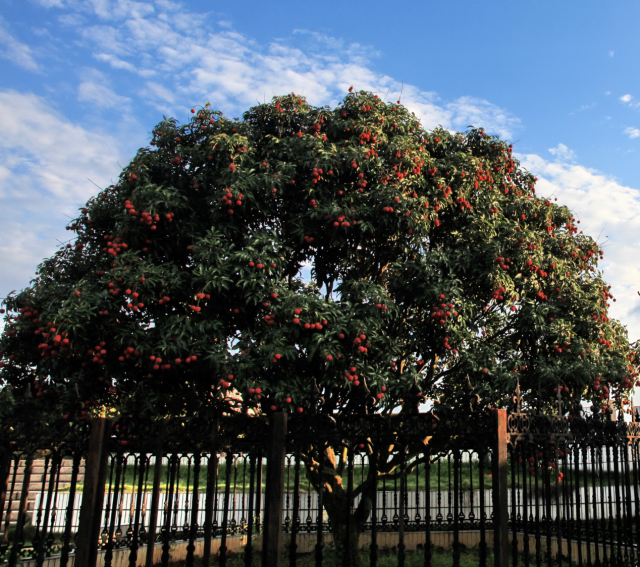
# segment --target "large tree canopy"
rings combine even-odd
[[[122,407],[140,395],[160,414],[180,414],[194,405],[217,412],[237,409],[241,399],[264,411],[308,411],[318,403],[322,412],[345,412],[354,391],[371,392],[369,404],[375,411],[389,411],[402,403],[413,385],[441,406],[449,405],[467,374],[487,405],[505,405],[518,378],[526,400],[551,400],[559,386],[569,408],[587,397],[599,405],[610,396],[625,402],[636,380],[636,353],[621,324],[607,316],[610,291],[596,267],[603,250],[579,229],[569,210],[535,194],[535,178],[518,166],[510,145],[476,128],[460,135],[440,128],[428,133],[403,105],[385,103],[369,92],[350,93],[337,108],[315,108],[294,93],[252,108],[238,121],[204,107],[185,126],[167,118],[153,130],[153,140],[125,167],[117,183],[98,193],[68,227],[78,237],[42,263],[31,286],[5,300],[8,313],[0,350],[5,397],[31,384],[42,408],[58,407],[78,393],[97,407]],[[310,386],[314,378],[323,398]]]

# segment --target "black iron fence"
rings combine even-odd
[[[449,415],[412,412],[387,416],[361,414],[348,416],[296,415],[197,417],[152,421],[126,417],[113,423],[103,419],[44,423],[33,419],[1,424],[0,483],[0,564],[103,566],[168,565],[181,558],[185,565],[232,565],[295,566],[302,560],[311,565],[378,565],[386,555],[393,554],[398,565],[433,565],[445,555],[454,566],[471,553],[479,565],[593,565],[638,565],[638,511],[640,507],[639,423],[609,416],[569,416],[522,412],[518,393],[514,410],[475,411],[466,402]]]

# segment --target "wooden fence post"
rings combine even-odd
[[[267,457],[267,472],[265,496],[265,519],[263,528],[262,567],[280,567],[282,551],[282,524],[286,449],[287,413],[277,412],[272,415],[270,422],[270,440]]]
[[[508,469],[507,462],[507,414],[505,409],[493,409],[492,414],[494,425],[494,436],[492,458],[492,485],[493,507],[494,537],[494,567],[508,567],[509,563],[508,520],[508,482],[507,473]]]
[[[84,487],[80,510],[78,535],[76,552],[75,565],[86,567],[95,567],[98,555],[98,546],[101,528],[100,524],[102,513],[109,452],[108,447],[108,442],[111,429],[111,420],[104,418],[97,418],[92,423],[89,445],[85,464]]]

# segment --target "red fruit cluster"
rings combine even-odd
[[[496,301],[500,301],[504,300],[504,295],[503,295],[506,291],[503,285],[493,291],[492,295]]]
[[[363,342],[366,341],[366,335],[362,334],[361,335],[355,338],[353,342],[354,345],[357,345],[357,350],[362,353],[367,353],[370,346],[369,342]]]
[[[115,258],[119,253],[127,249],[128,245],[119,238],[111,238],[108,234],[103,237],[107,241],[107,245],[102,250],[110,255]]]
[[[455,305],[451,303],[442,303],[433,307],[432,308],[431,317],[442,324],[444,324],[452,315],[457,317],[457,312],[451,310]],[[441,296],[442,299],[444,296]]]

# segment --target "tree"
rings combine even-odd
[[[428,133],[402,105],[383,102],[371,92],[350,93],[336,109],[311,107],[300,95],[277,97],[246,112],[242,121],[231,120],[205,106],[185,126],[167,118],[154,129],[151,147],[141,149],[114,185],[98,193],[68,227],[78,237],[41,264],[31,286],[4,301],[10,312],[0,346],[2,382],[9,391],[32,385],[43,409],[71,402],[76,389],[91,407],[81,418],[102,407],[124,409],[142,395],[158,415],[179,415],[198,406],[203,413],[242,411],[241,403],[257,405],[257,411],[320,412],[336,415],[348,411],[352,391],[365,392],[370,410],[385,414],[402,405],[414,384],[444,412],[468,375],[487,406],[505,406],[518,378],[526,402],[548,407],[558,387],[572,412],[587,398],[599,409],[609,397],[626,406],[637,375],[637,348],[629,343],[624,327],[607,316],[610,291],[596,267],[603,252],[593,240],[580,232],[570,210],[535,194],[535,179],[518,165],[509,145],[477,128],[460,135],[440,128]],[[317,409],[312,379],[324,398]],[[326,455],[328,466],[338,467],[335,456]]]

